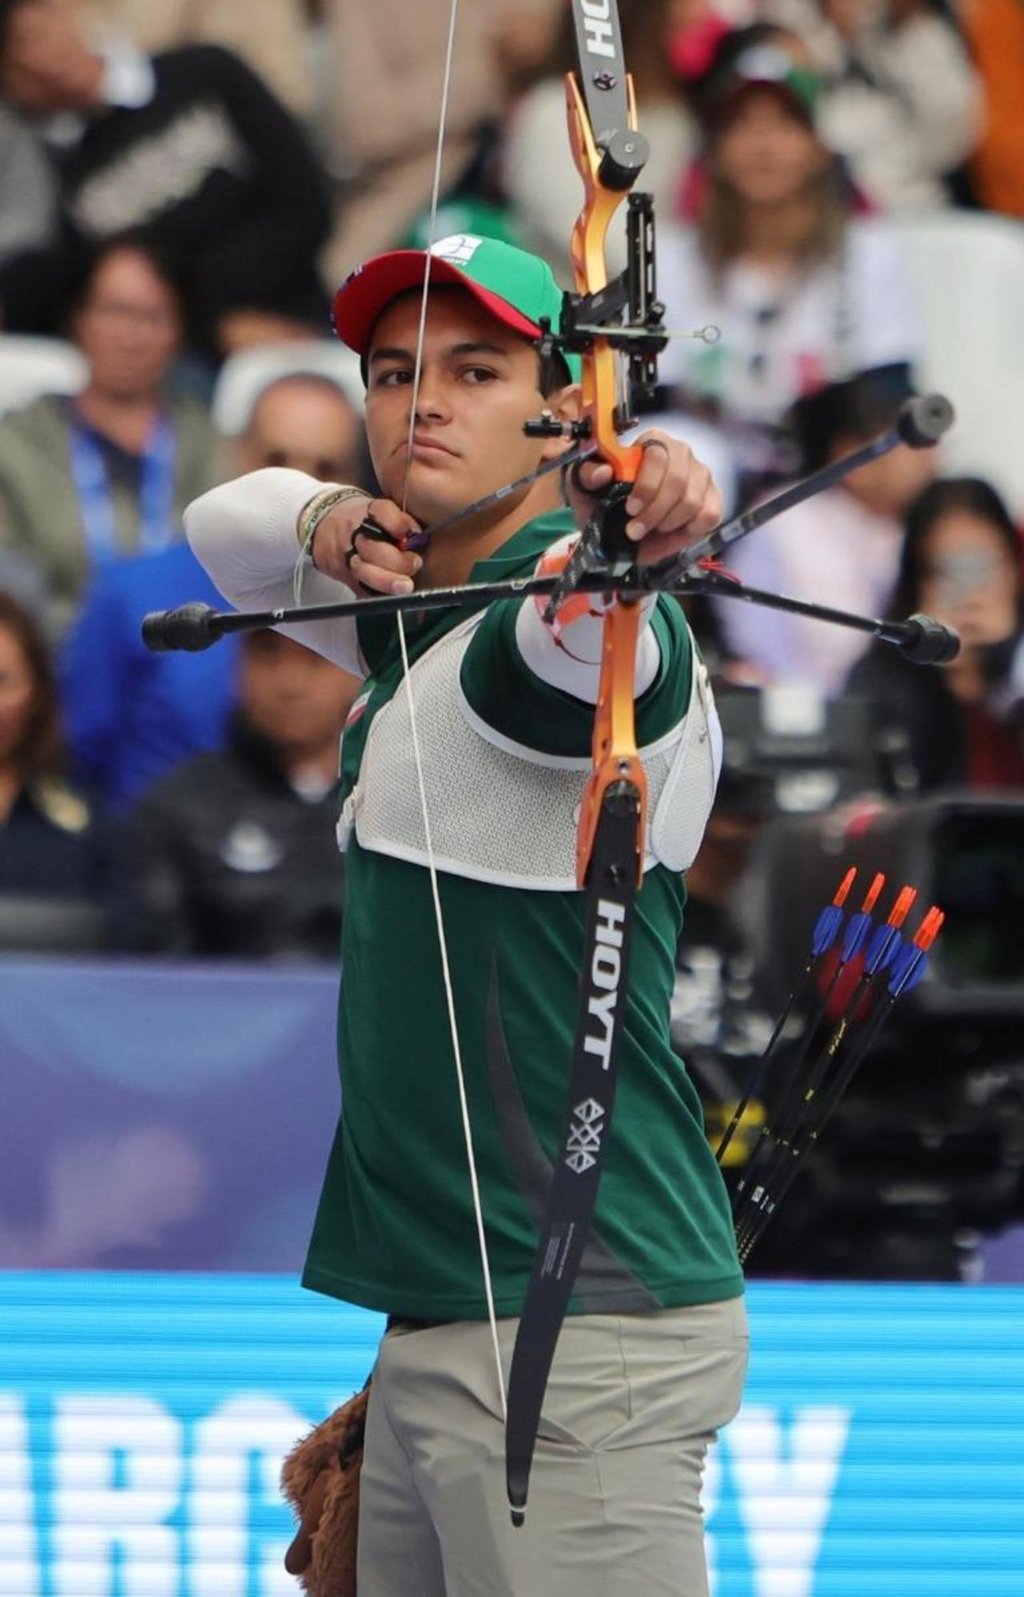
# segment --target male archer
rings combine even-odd
[[[429,869],[435,862],[502,1359],[507,1372],[561,1130],[579,997],[584,898],[574,882],[577,815],[588,767],[602,632],[602,601],[574,595],[550,628],[534,600],[414,614],[406,621],[412,712],[394,618],[326,620],[294,630],[300,640],[366,679],[343,736],[340,790],[347,877],[338,1040],[343,1103],[303,1277],[306,1286],[390,1315],[371,1384],[360,1501],[358,1597],[497,1597],[707,1593],[699,1490],[706,1445],[737,1410],[748,1351],[742,1285],[724,1187],[705,1138],[697,1093],[669,1044],[669,1004],[688,868],[699,844],[718,780],[718,730],[706,676],[677,603],[646,599],[635,678],[637,734],[650,788],[645,878],[637,900],[616,1112],[589,1238],[546,1392],[527,1528],[511,1528],[504,1493],[504,1437]],[[377,257],[348,279],[335,298],[335,329],[364,362],[367,434],[381,496],[281,469],[262,470],[204,495],[186,514],[189,540],[220,589],[234,605],[270,610],[291,603],[298,564],[303,603],[385,592],[531,576],[539,564],[555,570],[612,470],[595,459],[566,474],[567,506],[555,473],[545,474],[414,549],[418,533],[567,450],[564,437],[527,437],[522,425],[545,409],[564,422],[579,414],[580,391],[563,357],[539,352],[543,317],[557,324],[561,295],[545,262],[495,241],[459,236],[434,246],[419,381],[415,385],[425,255],[405,250]],[[654,561],[704,536],[720,518],[719,493],[686,444],[651,431],[627,509],[638,561]],[[413,739],[418,736],[424,779],[421,799]]]

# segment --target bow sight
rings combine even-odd
[[[648,192],[628,195],[627,228],[627,269],[604,288],[591,294],[565,292],[557,334],[553,331],[549,318],[541,319],[542,336],[537,346],[544,361],[556,354],[589,352],[599,336],[612,349],[623,351],[628,355],[625,388],[626,403],[615,408],[614,427],[620,434],[634,425],[633,398],[653,402],[657,385],[657,358],[669,340],[663,326],[666,309],[656,293],[655,222],[653,199]],[[560,424],[549,411],[523,425],[525,434],[532,437],[569,436],[579,440],[591,437],[592,429],[589,419]]]
[[[626,370],[618,401],[611,414],[615,434],[622,434],[635,424],[634,401],[652,401],[657,387],[657,358],[669,340],[663,327],[665,308],[656,293],[655,221],[652,195],[631,193],[628,197],[627,230],[627,266],[624,272],[596,292],[564,294],[558,333],[554,333],[548,318],[541,320],[542,335],[537,344],[543,361],[559,353],[592,354],[599,340],[606,350],[627,353]],[[630,564],[636,553],[625,532],[627,517],[624,507],[632,486],[627,482],[615,481],[597,497],[594,510],[546,608],[545,619],[550,623],[560,606],[586,573],[601,565]],[[591,415],[563,424],[546,411],[538,418],[524,424],[524,432],[531,437],[567,436],[586,443],[595,437]]]

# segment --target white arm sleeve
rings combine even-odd
[[[294,570],[300,553],[297,531],[299,515],[312,498],[330,486],[294,469],[267,467],[208,491],[188,506],[183,519],[190,546],[220,592],[235,608],[262,611],[292,606]],[[359,651],[354,617],[281,627],[277,629],[359,677],[366,676],[366,666]],[[307,565],[303,579],[303,604],[329,603],[354,597],[350,588]]]
[[[984,91],[962,40],[951,24],[937,16],[918,16],[884,38],[879,51],[881,68],[897,86],[910,110],[908,134],[921,175],[942,174],[969,155],[984,126]]]

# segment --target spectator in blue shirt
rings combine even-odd
[[[237,646],[231,638],[200,654],[151,654],[141,639],[141,621],[146,613],[198,599],[220,609],[223,601],[186,545],[175,545],[161,553],[108,564],[101,569],[62,653],[61,680],[67,738],[78,783],[113,809],[127,809],[155,779],[194,753],[221,748],[233,699]]]
[[[225,639],[207,652],[152,654],[141,641],[141,624],[144,614],[197,599],[223,609],[223,601],[184,543],[157,554],[108,563],[99,568],[80,615],[64,647],[61,670],[65,728],[77,781],[114,811],[128,809],[155,780],[192,755],[223,748],[229,715],[235,700],[237,653],[235,639]],[[356,479],[360,422],[340,387],[322,375],[297,373],[277,379],[259,394],[238,449],[244,471],[267,465],[286,465],[339,483]]]

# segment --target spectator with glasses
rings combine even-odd
[[[887,747],[890,784],[902,794],[953,787],[1024,792],[1024,573],[1021,534],[1005,504],[987,481],[968,477],[935,480],[907,512],[901,562],[890,614],[898,618],[921,610],[958,631],[962,647],[956,658],[935,670],[924,670],[877,642],[855,666],[844,690],[869,702],[879,741]]]
[[[71,334],[90,365],[87,387],[77,396],[47,395],[0,420],[0,540],[19,549],[42,568],[49,584],[53,629],[61,632],[71,619],[89,577],[105,565],[131,554],[156,554],[182,539],[181,511],[193,495],[223,479],[222,448],[205,408],[195,399],[170,392],[168,376],[181,348],[182,308],[176,278],[158,251],[140,239],[128,237],[110,242],[96,254],[81,284],[71,321]]]

